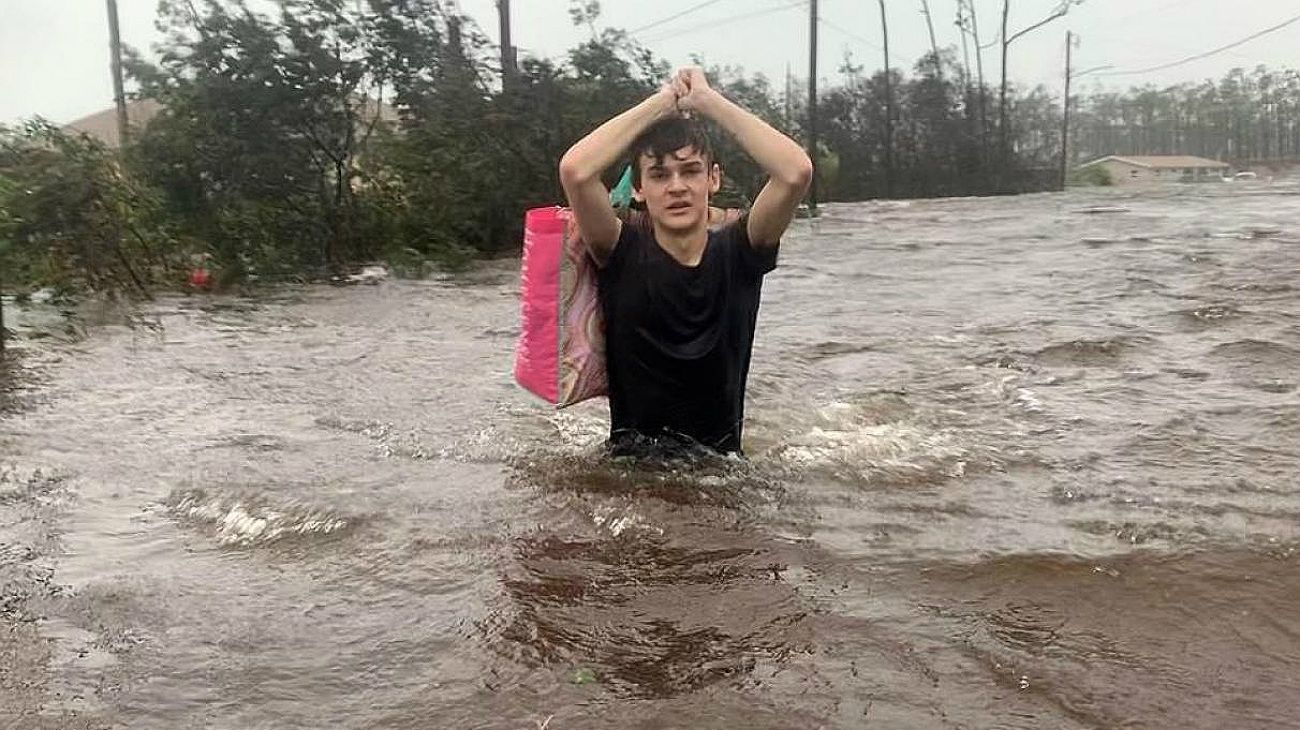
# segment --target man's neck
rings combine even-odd
[[[695,228],[688,231],[675,231],[667,230],[656,222],[653,227],[656,243],[680,263],[686,266],[697,266],[701,259],[708,241],[708,222],[705,218]]]

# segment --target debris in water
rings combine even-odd
[[[1081,214],[1115,214],[1131,212],[1130,208],[1119,206],[1091,206],[1074,212]]]
[[[358,272],[333,278],[335,283],[352,284],[378,284],[390,277],[390,272],[386,265],[378,264],[376,265],[365,265]]]
[[[1254,225],[1247,226],[1245,230],[1250,238],[1268,238],[1280,235],[1283,230],[1279,227],[1270,225]]]

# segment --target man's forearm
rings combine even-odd
[[[578,183],[598,179],[605,170],[616,163],[636,137],[656,122],[677,113],[674,98],[669,94],[660,91],[632,108],[606,122],[575,144],[563,157],[560,164],[560,173],[562,178]]]
[[[715,90],[702,100],[698,107],[700,112],[711,119],[735,138],[744,151],[760,165],[772,180],[795,187],[805,186],[812,173],[812,167],[807,155],[797,143],[771,126],[755,115],[732,102]]]

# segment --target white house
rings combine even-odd
[[[1108,171],[1114,184],[1121,185],[1137,183],[1219,181],[1230,168],[1228,163],[1192,156],[1125,156],[1111,155],[1081,165],[1080,169],[1099,166]]]

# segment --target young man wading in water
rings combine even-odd
[[[572,147],[560,161],[560,177],[581,234],[599,268],[598,291],[605,322],[611,423],[610,450],[616,455],[698,445],[723,453],[741,451],[745,391],[763,277],[776,266],[779,243],[811,181],[813,165],[799,145],[711,88],[700,68],[683,69],[656,94],[600,126]],[[702,115],[730,134],[770,177],[747,214],[717,230],[709,230],[709,198],[720,188],[721,172],[700,122],[685,115]],[[646,206],[646,224],[622,223],[614,213],[600,175],[626,154],[631,155],[635,199]]]

